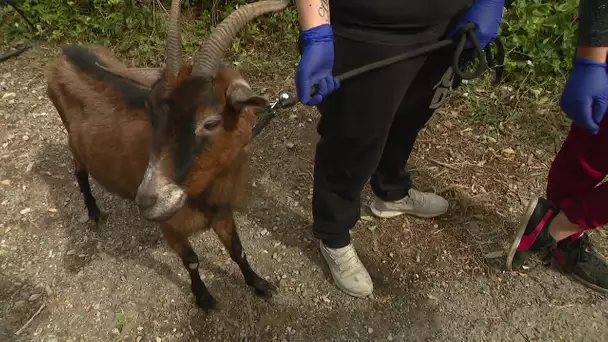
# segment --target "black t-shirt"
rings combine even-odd
[[[352,39],[373,43],[392,45],[411,45],[438,39],[446,33],[455,18],[463,14],[476,0],[329,0],[331,21],[335,34]]]

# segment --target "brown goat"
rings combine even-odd
[[[101,47],[88,48],[72,45],[63,48],[63,54],[52,62],[46,72],[48,83],[47,93],[58,112],[67,130],[75,167],[75,173],[90,219],[97,223],[103,217],[90,190],[89,175],[108,191],[135,202],[144,218],[159,223],[168,245],[179,255],[191,278],[191,288],[198,305],[206,311],[215,307],[215,301],[198,274],[199,260],[188,239],[192,234],[212,227],[240,269],[246,282],[261,296],[270,297],[274,286],[257,275],[249,265],[236,230],[233,214],[243,203],[247,185],[247,147],[251,137],[255,109],[269,104],[265,99],[254,95],[248,84],[236,70],[219,66],[223,53],[239,30],[250,20],[265,13],[280,11],[287,7],[289,1],[263,1],[242,6],[223,21],[202,45],[191,66],[181,66],[180,0],[172,0],[167,40],[167,61],[164,69],[129,69],[108,50]]]

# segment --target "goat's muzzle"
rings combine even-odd
[[[184,204],[187,198],[187,195],[184,190],[172,182],[168,181],[162,174],[156,171],[158,168],[151,164],[147,169],[143,179],[138,188],[135,200],[141,214],[145,219],[153,221],[163,221],[169,218],[179,210]]]

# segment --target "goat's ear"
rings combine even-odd
[[[268,100],[263,97],[255,95],[247,82],[243,78],[238,78],[233,80],[226,90],[226,101],[229,108],[234,112],[239,113],[246,107],[252,106],[253,107],[264,107],[269,105]]]

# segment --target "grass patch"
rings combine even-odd
[[[169,2],[165,1],[149,0],[127,1],[102,0],[37,3],[33,1],[25,0],[21,5],[37,28],[37,32],[32,32],[20,16],[9,6],[0,7],[0,36],[7,47],[26,42],[37,44],[45,43],[62,44],[70,43],[103,45],[111,49],[120,57],[128,61],[131,65],[146,66],[158,66],[163,65]],[[266,72],[277,68],[277,64],[292,69],[297,57],[297,12],[293,6],[284,11],[265,15],[257,18],[251,22],[238,33],[225,57],[238,65],[259,72]],[[248,2],[239,0],[209,10],[186,6],[182,10],[182,40],[186,58],[193,56],[212,29],[238,6]],[[280,63],[276,61],[288,61]]]
[[[504,83],[497,86],[493,84],[491,77],[484,77],[480,79],[468,82],[453,92],[449,105],[450,109],[459,111],[462,119],[494,139],[499,140],[504,137],[518,141],[533,148],[540,148],[552,150],[555,146],[556,141],[561,141],[567,133],[570,123],[569,117],[565,116],[559,107],[559,100],[562,90],[557,85],[561,81],[563,85],[566,80],[551,79],[548,87],[542,84],[533,84],[532,82]]]

